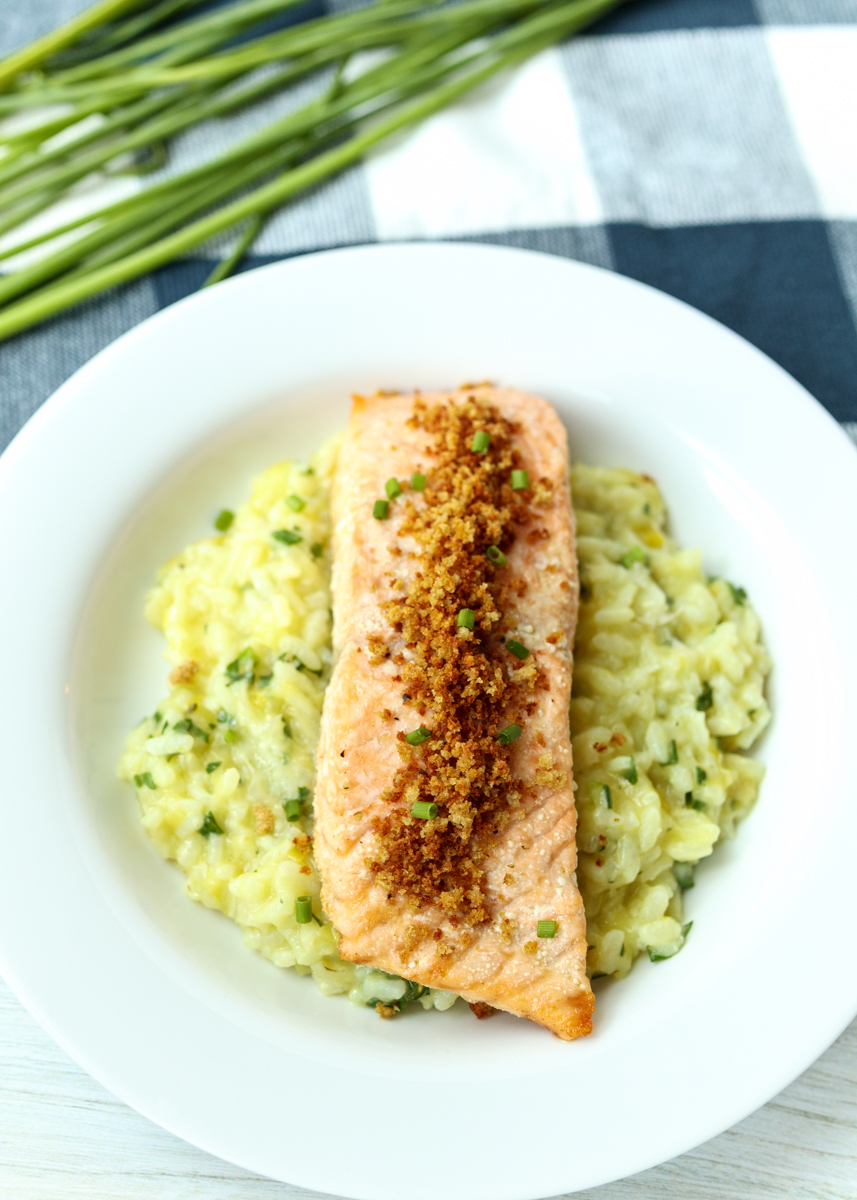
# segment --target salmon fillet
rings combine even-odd
[[[586,972],[585,917],[576,881],[576,824],[568,718],[578,586],[565,431],[547,401],[521,392],[479,385],[446,394],[356,397],[335,475],[332,500],[335,669],[324,700],[315,799],[314,855],[322,880],[322,904],[338,935],[341,956],[537,1022],[567,1040],[590,1032],[593,998]],[[553,936],[538,936],[538,922],[556,922]]]

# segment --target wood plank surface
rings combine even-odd
[[[310,1200],[316,1193],[253,1176],[192,1147],[133,1112],[94,1081],[57,1047],[0,981],[0,1196],[5,1200],[249,1200]],[[809,1071],[770,1103],[730,1131],[678,1159],[618,1183],[577,1194],[583,1200],[787,1200],[857,1200],[857,1020]]]

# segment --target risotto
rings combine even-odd
[[[314,757],[331,654],[329,494],[337,444],[331,441],[306,465],[282,462],[257,477],[248,503],[217,518],[218,535],[198,542],[164,566],[146,604],[146,616],[165,634],[171,691],[130,735],[119,774],[135,786],[143,824],[160,855],[179,864],[189,896],[238,923],[247,944],[278,966],[311,975],[324,994],[345,993],[355,1004],[376,1006],[417,999],[427,1008],[447,1009],[456,996],[340,960],[333,931],[320,908],[320,884],[311,853]],[[586,906],[591,975],[625,975],[641,950],[658,960],[676,954],[686,937],[681,894],[693,884],[693,865],[733,832],[756,798],[763,768],[743,754],[770,720],[762,689],[769,664],[760,640],[759,621],[741,588],[703,576],[699,551],[681,551],[665,533],[665,506],[653,481],[630,472],[577,466],[572,473],[582,588],[571,716],[579,817],[579,882]]]

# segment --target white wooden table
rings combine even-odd
[[[104,1090],[58,1048],[0,982],[0,1197],[4,1200],[280,1200],[300,1200],[317,1194],[253,1176],[190,1146],[141,1117]],[[624,1181],[579,1194],[580,1200],[753,1200],[775,1196],[791,1200],[857,1200],[857,1020],[806,1074],[771,1102],[735,1128],[681,1158]]]

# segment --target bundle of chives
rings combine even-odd
[[[8,235],[0,261],[38,247],[38,260],[0,276],[0,341],[108,288],[124,283],[180,257],[217,235],[243,226],[238,244],[206,282],[222,279],[237,265],[270,214],[300,192],[347,168],[385,138],[430,116],[491,78],[595,21],[624,0],[420,0],[378,0],[369,7],[304,22],[271,32],[267,23],[302,0],[240,0],[220,9],[193,15],[201,0],[103,0],[81,16],[0,64],[0,114],[16,114],[19,128],[0,138],[0,234]],[[202,120],[231,114],[322,70],[335,71],[332,84],[307,103],[200,166],[161,179],[134,195],[30,237],[21,228],[88,178],[123,170],[148,171],[163,164],[169,139]],[[343,71],[360,51],[384,51],[381,61],[356,74]]]

